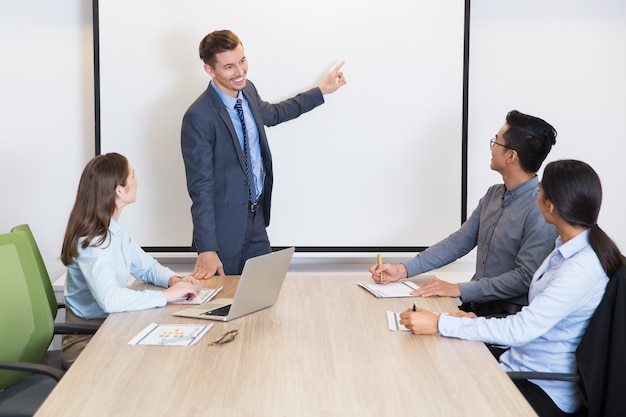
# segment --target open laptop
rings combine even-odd
[[[174,312],[173,315],[177,316],[224,321],[229,321],[271,306],[275,304],[279,294],[295,249],[294,247],[248,259],[245,264],[234,298],[223,298],[215,299],[207,303],[195,306],[191,308]]]

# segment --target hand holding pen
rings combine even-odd
[[[186,299],[192,299],[196,297],[199,292],[198,287],[192,283],[181,280],[170,287],[164,290],[163,293],[166,297],[167,302],[171,302]]]
[[[438,333],[438,328],[439,314],[417,307],[417,303],[414,303],[412,308],[405,311],[400,314],[400,319],[399,323],[409,329],[414,334],[434,334]]]
[[[371,273],[372,279],[375,283],[384,284],[397,281],[404,278],[407,278],[407,273],[404,265],[400,264],[396,265],[390,264],[383,264],[382,255],[378,253],[378,262],[374,265],[369,268],[369,272]]]

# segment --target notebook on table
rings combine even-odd
[[[176,316],[223,321],[229,321],[274,305],[277,300],[295,249],[294,247],[248,259],[245,264],[237,289],[233,298],[219,298],[206,303],[172,313]]]

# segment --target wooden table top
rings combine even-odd
[[[289,273],[275,306],[226,323],[216,322],[204,338],[193,346],[130,346],[128,341],[149,323],[207,323],[203,320],[174,317],[171,313],[186,306],[175,305],[136,312],[111,314],[85,350],[38,411],[36,416],[214,416],[294,417],[321,416],[536,416],[534,412],[482,343],[442,337],[438,335],[422,336],[388,330],[385,311],[405,311],[416,299],[420,307],[442,312],[455,311],[456,307],[450,298],[408,298],[378,299],[358,286],[357,282],[369,282],[369,275],[318,275]],[[216,277],[203,282],[208,287],[225,286],[217,297],[233,297],[238,277]],[[210,342],[225,332],[236,328],[240,333],[232,343],[210,347]],[[135,288],[149,287],[142,283]]]

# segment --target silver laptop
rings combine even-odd
[[[172,313],[177,316],[224,321],[229,321],[274,305],[277,300],[295,249],[294,247],[248,259],[245,264],[234,298],[219,298],[206,303]]]

